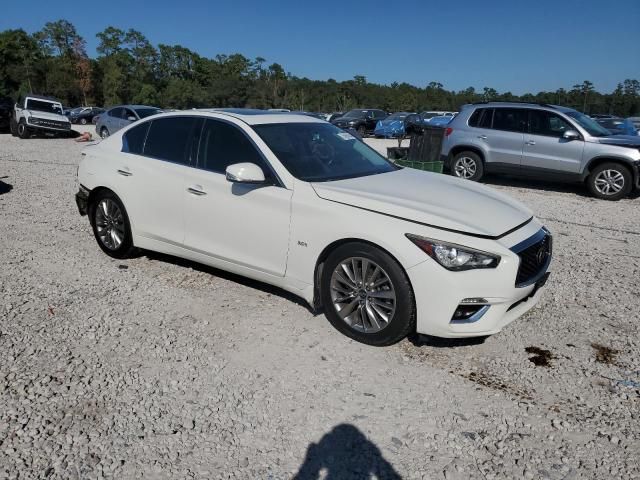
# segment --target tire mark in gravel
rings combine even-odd
[[[19,160],[14,158],[8,157],[0,157],[0,160],[10,162],[18,163],[41,164],[55,165],[68,166],[76,166],[79,164],[75,163],[53,162],[49,161],[27,160]]]
[[[546,217],[538,217],[539,219],[549,221],[571,225],[589,228],[610,231],[614,232],[635,235],[640,235],[640,232],[636,231],[618,229],[610,227],[606,227],[580,223],[562,220]]]

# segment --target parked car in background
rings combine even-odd
[[[631,122],[639,133],[640,135],[640,117],[630,117],[626,120],[632,121]]]
[[[409,112],[397,112],[390,115],[383,120],[378,121],[374,130],[374,135],[378,138],[397,138],[405,135],[405,120],[410,115],[415,115],[415,113]]]
[[[332,112],[334,113],[327,114],[327,116],[326,120],[330,122],[344,115],[344,112]]]
[[[111,108],[100,114],[96,123],[96,131],[100,137],[105,138],[131,123],[135,122],[139,120],[162,112],[162,110],[156,107],[140,105],[123,105]]]
[[[439,127],[443,127],[447,125],[451,122],[454,117],[455,116],[434,116],[436,117],[432,117],[424,122],[425,125],[435,126]]]
[[[30,138],[33,134],[64,135],[69,135],[71,130],[71,124],[68,119],[63,113],[63,108],[60,102],[54,98],[50,97],[32,94],[28,94],[20,97],[16,103],[10,121],[10,128],[12,135],[25,139]]]
[[[423,121],[427,121],[431,119],[432,118],[442,116],[453,117],[459,112],[443,111],[424,111],[420,113],[421,118],[422,116]]]
[[[342,116],[330,121],[335,125],[343,129],[352,128],[356,130],[363,138],[370,134],[372,134],[378,121],[383,120],[388,116],[387,112],[377,109],[354,109],[349,111]]]
[[[77,109],[73,109],[68,116],[71,122],[72,123],[85,125],[89,123],[93,123],[93,119],[98,115],[106,111],[102,108],[94,107],[82,107]]]
[[[15,102],[9,97],[0,97],[0,130],[5,130],[9,129]]]
[[[619,118],[599,118],[595,121],[615,135],[629,135],[634,136],[638,134],[638,130],[634,125],[631,120]]]
[[[589,116],[594,119],[605,119],[620,118],[616,116],[611,114],[590,114]]]
[[[167,113],[141,121],[84,150],[78,169],[79,190],[75,198],[81,214],[88,216],[97,244],[109,257],[127,258],[137,247],[186,258],[283,288],[324,312],[333,327],[359,342],[380,346],[396,343],[412,332],[445,337],[471,337],[495,334],[537,304],[547,278],[552,252],[552,236],[524,205],[485,186],[415,169],[398,167],[350,134],[326,122],[308,116],[275,114],[259,110],[223,109]]]
[[[585,183],[593,195],[601,199],[618,200],[625,197],[635,188],[640,188],[640,137],[615,136],[587,115],[570,108],[540,104],[491,102],[469,105],[447,125],[442,151],[446,168],[456,177],[479,181],[485,173],[506,173],[519,176],[532,176],[555,180]]]

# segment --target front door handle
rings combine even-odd
[[[128,176],[132,176],[132,174],[127,167],[122,168],[124,169],[118,169],[117,171],[120,175],[128,177]]]
[[[479,135],[478,138],[481,139],[486,140],[488,137],[485,135]]]
[[[536,142],[532,140],[530,140],[526,142],[525,141],[526,145],[532,146],[536,144]]]
[[[197,196],[202,196],[208,194],[204,191],[202,186],[198,185],[194,185],[187,188],[188,192]]]

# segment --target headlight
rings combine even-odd
[[[406,234],[406,237],[443,267],[449,270],[456,271],[461,271],[475,269],[496,268],[500,261],[500,256],[477,250],[471,248],[430,239],[415,235],[410,234]]]

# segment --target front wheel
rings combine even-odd
[[[366,136],[366,128],[364,125],[360,125],[357,129],[357,133],[363,138],[367,137]]]
[[[478,181],[483,177],[484,172],[482,160],[479,155],[471,151],[464,151],[455,155],[451,163],[450,174],[457,177],[474,181]]]
[[[111,191],[105,190],[98,193],[89,206],[89,216],[94,235],[99,246],[106,254],[114,258],[121,259],[127,258],[131,256],[134,250],[130,225],[126,211],[120,199]]]
[[[82,125],[86,125],[87,124],[87,120],[86,118],[82,118],[81,117],[80,122]]]
[[[24,139],[30,138],[31,134],[25,122],[23,121],[22,121],[18,124],[17,129],[17,133],[19,137],[19,138]]]
[[[415,304],[412,288],[402,267],[387,253],[369,244],[356,242],[340,246],[329,255],[323,267],[321,282],[321,293],[325,314],[330,323],[341,333],[362,343],[375,346],[386,346],[399,342],[415,329]]]
[[[619,200],[629,195],[633,187],[632,182],[632,176],[630,170],[626,167],[619,163],[609,162],[598,166],[592,171],[587,180],[588,188],[595,197],[607,200]]]

